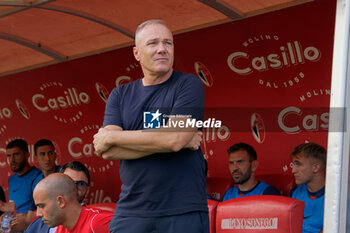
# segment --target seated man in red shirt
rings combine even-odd
[[[81,232],[88,233],[90,232],[109,233],[108,226],[110,221],[113,216],[113,212],[102,211],[81,206],[77,199],[77,194],[76,185],[70,177],[64,174],[59,173],[55,173],[48,176],[37,184],[34,190],[33,196],[37,207],[37,215],[41,217],[44,222],[51,228],[57,226],[56,233],[76,233]]]

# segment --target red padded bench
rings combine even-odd
[[[216,221],[216,212],[217,206],[219,202],[214,200],[208,199],[207,199],[209,214],[209,221],[210,229],[210,233],[215,233]]]
[[[302,233],[302,228],[303,218],[304,202],[284,196],[262,195],[257,196],[251,196],[232,199],[218,204],[216,214],[216,233],[293,233]]]

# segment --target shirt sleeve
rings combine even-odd
[[[34,201],[33,194],[33,192],[30,197],[29,207],[28,210],[31,211],[35,211],[37,209]]]
[[[39,175],[33,180],[32,185],[32,191],[30,197],[29,203],[29,207],[28,210],[31,211],[35,211],[37,209],[35,203],[33,196],[33,193],[35,188],[38,183],[42,180],[41,173],[39,173]]]
[[[32,192],[33,192],[36,186],[43,178],[41,177],[41,173],[33,180],[32,185]]]
[[[108,125],[117,125],[123,128],[121,115],[120,104],[121,100],[120,99],[121,95],[120,94],[120,87],[116,88],[115,87],[109,96],[109,97],[106,104],[104,119],[103,126],[104,127]]]
[[[177,93],[177,95],[171,115],[190,115],[192,119],[203,120],[204,114],[204,96],[205,98],[204,88],[200,79],[192,74],[186,74],[188,75],[181,84]]]
[[[231,194],[230,193],[232,192],[233,188],[231,188],[227,190],[226,191],[223,196],[221,200],[221,202],[228,200],[232,199],[231,198],[230,196]]]

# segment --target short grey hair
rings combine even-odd
[[[146,26],[154,24],[160,24],[166,27],[170,30],[170,29],[164,21],[159,19],[151,19],[146,21],[145,21],[138,25],[138,26],[135,33],[135,40],[136,40],[138,33],[142,31]]]

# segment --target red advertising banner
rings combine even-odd
[[[258,174],[291,174],[289,154],[294,147],[306,141],[313,142],[326,146],[327,141],[333,37],[335,10],[335,5],[329,1],[316,1],[310,3],[234,22],[182,34],[175,36],[175,69],[196,74],[202,81],[206,91],[205,118],[214,118],[222,122],[221,129],[204,129],[204,141],[202,149],[208,162],[210,177],[229,177],[227,162],[227,150],[233,143],[244,142],[252,145],[257,150],[259,163]],[[69,161],[78,160],[88,167],[92,177],[92,184],[88,198],[89,203],[112,201],[118,200],[121,184],[118,173],[118,161],[105,161],[94,154],[92,138],[102,124],[106,100],[114,87],[136,80],[142,76],[141,68],[134,58],[132,52],[132,46],[109,52],[0,78],[0,184],[6,191],[8,178],[12,173],[9,168],[5,148],[10,141],[17,138],[24,138],[30,145],[30,163],[35,165],[33,147],[36,141],[43,138],[51,139],[55,144],[58,156],[57,163],[61,165]]]

